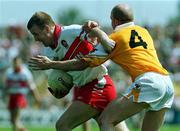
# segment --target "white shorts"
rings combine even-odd
[[[155,111],[159,110],[163,108],[171,108],[171,106],[173,102],[174,96],[174,92],[173,85],[169,76],[168,75],[164,75],[153,72],[147,72],[137,77],[130,87],[127,89],[123,95],[128,98],[133,99],[133,101],[138,103],[143,102],[148,103],[150,106],[149,110],[153,110]]]

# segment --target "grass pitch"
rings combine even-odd
[[[180,131],[180,124],[176,124],[178,125],[164,125],[161,129],[160,131]],[[56,130],[52,127],[41,127],[43,128],[37,127],[27,127],[28,131],[54,131]],[[98,129],[97,125],[92,125],[91,127],[91,131],[99,131],[99,127]],[[0,127],[0,131],[11,131],[11,129],[10,128]],[[72,131],[83,131],[81,127],[81,126],[76,128]],[[130,131],[141,131],[137,129],[134,129],[130,127]]]

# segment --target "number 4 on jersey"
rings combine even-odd
[[[137,32],[135,30],[131,30],[131,36],[130,40],[129,45],[131,48],[134,48],[138,46],[143,46],[144,49],[147,49],[147,43],[142,40],[141,36],[139,36]],[[135,38],[137,37],[139,41],[140,42],[135,42]]]

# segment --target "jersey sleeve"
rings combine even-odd
[[[94,48],[94,50],[89,54],[82,58],[80,59],[85,62],[91,67],[93,67],[98,66],[102,64],[107,60],[109,59],[107,59],[108,57],[108,52],[107,54],[101,44],[97,44]]]
[[[3,83],[4,81],[5,86],[3,86],[7,89],[9,86],[9,81],[8,83],[9,78],[10,74],[11,76],[12,68],[8,68],[5,73],[4,76]]]

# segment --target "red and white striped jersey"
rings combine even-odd
[[[32,75],[28,68],[23,65],[22,65],[19,72],[16,72],[12,69],[14,68],[10,68],[6,71],[5,78],[5,85],[6,89],[9,94],[25,94],[23,95],[27,94],[29,90],[33,90],[35,87],[35,83],[34,83]]]
[[[80,36],[81,31],[82,33],[82,26],[78,25],[71,25],[69,26],[65,26],[61,27],[61,32],[59,36],[58,43],[57,47],[54,50],[54,58],[58,60],[69,59],[71,59],[81,57],[90,53],[90,54],[94,54],[104,56],[104,55],[107,56],[101,44],[97,44],[93,45],[94,44],[93,42],[92,39],[88,38],[86,39],[91,42],[87,43],[83,41],[85,36],[85,34],[83,34]],[[92,68],[86,68],[85,70],[81,71],[69,71],[68,73],[73,77],[73,81],[76,86],[82,86],[90,82],[95,79],[99,78],[100,79],[103,77],[101,76],[107,75],[107,70],[105,66],[101,65],[100,66]],[[93,44],[89,44],[92,43],[93,43]]]

